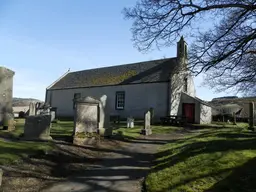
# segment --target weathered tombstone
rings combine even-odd
[[[150,122],[151,122],[150,118],[151,116],[150,111],[147,111],[144,115],[144,127],[141,131],[141,134],[146,135],[151,135],[152,133],[151,126]]]
[[[36,115],[36,108],[35,103],[31,102],[29,105],[29,116],[33,116]]]
[[[3,171],[0,167],[0,186],[1,188],[3,174]]]
[[[54,121],[56,116],[55,111],[50,111],[51,118],[51,122],[53,122]]]
[[[98,126],[99,120],[99,101],[91,97],[87,97],[87,98],[79,100],[76,101],[75,116],[75,120],[74,135],[81,133],[97,133],[99,125]]]
[[[0,126],[3,126],[3,129],[8,129],[8,120],[10,119],[6,119],[6,114],[12,114],[13,97],[13,77],[15,73],[15,72],[2,66],[0,66]]]
[[[57,109],[56,107],[51,107],[50,110],[51,117],[51,121],[54,121],[56,117]]]
[[[254,102],[250,102],[252,103],[249,103],[249,129],[255,130],[254,129]]]
[[[3,121],[3,129],[5,130],[12,131],[16,128],[12,125],[13,120],[14,122],[14,118],[13,114],[5,112],[7,113],[4,114]]]
[[[134,128],[134,119],[130,117],[128,117],[127,120],[127,128]]]
[[[16,121],[14,119],[10,119],[8,122],[8,131],[14,131],[15,129]]]
[[[51,121],[51,116],[49,115],[39,115],[35,116],[30,116],[26,117],[25,122],[24,130],[24,134],[23,138],[26,140],[50,140],[52,139],[50,135]]]
[[[107,97],[108,96],[104,95],[98,100],[100,101],[99,106],[99,112],[100,110],[99,117],[99,131],[100,135],[105,136],[111,136],[113,131],[111,126],[110,125],[110,113],[109,106],[107,101]]]
[[[78,143],[78,142],[82,136],[85,144],[85,141],[87,144],[98,135],[108,136],[112,135],[112,129],[109,125],[109,116],[107,102],[107,96],[103,95],[99,100],[91,97],[80,98],[79,100],[76,100],[75,107],[75,116],[74,114],[75,119],[74,123],[73,140],[74,143]],[[94,135],[94,137],[88,138],[85,136],[89,134],[90,135]]]

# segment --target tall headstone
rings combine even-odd
[[[99,101],[91,97],[88,97],[83,100],[77,101],[75,107],[76,105],[75,112],[75,119],[74,136],[75,136],[80,133],[97,133],[99,125]]]
[[[3,128],[4,130],[13,131],[15,129],[14,122],[14,117],[12,113],[6,112],[5,111],[3,118]]]
[[[8,119],[6,119],[7,116],[12,115],[13,109],[12,111],[13,97],[13,77],[15,73],[15,72],[2,66],[0,66],[0,126],[3,126],[4,129],[8,129]]]
[[[54,121],[56,116],[55,111],[50,111],[51,118],[51,122],[53,122]]]
[[[107,97],[108,96],[104,95],[98,99],[91,97],[79,98],[81,99],[76,100],[75,107],[75,113],[74,117],[75,117],[73,134],[74,140],[82,133],[82,135],[89,133],[89,134],[94,133],[99,134],[103,136],[108,136],[112,135],[112,129],[109,125],[110,118],[109,113],[109,107],[107,101]]]
[[[112,134],[112,127],[110,125],[110,111],[108,103],[108,99],[106,95],[102,95],[99,99],[99,111],[100,109],[99,118],[99,131],[100,135],[105,136],[111,136]]]
[[[35,116],[36,114],[36,108],[35,103],[31,102],[29,105],[29,116]]]
[[[73,139],[73,143],[80,144],[81,142],[84,144],[91,144],[96,142],[100,135],[103,136],[108,136],[112,135],[112,129],[109,125],[109,112],[107,102],[107,97],[108,96],[104,95],[98,99],[96,99],[92,97],[87,97],[76,100],[75,105],[75,111],[74,109],[75,115],[74,114],[75,119],[74,124]]]
[[[254,130],[254,102],[250,102],[252,103],[249,103],[249,128]]]
[[[144,127],[141,131],[141,134],[146,135],[151,135],[152,133],[151,126],[150,122],[151,124],[151,115],[150,111],[147,111],[144,115]]]

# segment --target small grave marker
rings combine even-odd
[[[151,115],[150,111],[147,111],[144,115],[144,127],[141,131],[141,134],[146,135],[151,135],[152,133],[151,126],[150,122],[151,124]]]

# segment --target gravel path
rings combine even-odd
[[[69,177],[64,181],[58,182],[53,184],[41,191],[46,192],[55,192],[59,191],[64,192],[85,192],[94,191],[101,192],[105,191],[120,192],[139,192],[143,189],[141,189],[143,179],[147,174],[151,166],[154,155],[157,151],[158,147],[175,139],[182,137],[184,135],[181,133],[172,133],[174,134],[157,135],[153,135],[149,137],[141,137],[135,140],[131,140],[117,149],[97,148],[89,147],[90,150],[99,150],[105,152],[101,162],[88,166],[87,170],[83,170],[81,173]]]

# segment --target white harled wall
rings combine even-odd
[[[52,107],[57,107],[57,116],[73,116],[73,98],[75,93],[81,93],[81,96],[84,97],[89,96],[98,98],[103,95],[108,95],[107,104],[110,110],[110,115],[119,115],[122,117],[132,116],[138,118],[143,118],[144,112],[153,106],[155,112],[156,118],[167,115],[167,106],[168,96],[167,92],[168,88],[168,82],[164,82],[162,83],[151,83],[141,84],[125,85],[111,86],[88,88],[69,89],[57,90],[48,90],[46,98],[48,99],[45,101],[50,103]],[[125,106],[124,110],[115,110],[116,94],[117,91],[125,91]]]

